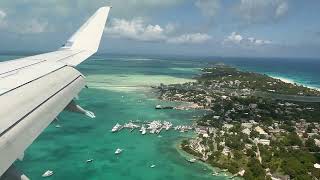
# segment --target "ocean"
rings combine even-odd
[[[131,120],[139,120],[143,121],[162,120],[170,121],[175,125],[191,125],[194,121],[194,117],[206,113],[202,111],[155,110],[154,107],[158,104],[172,104],[172,102],[165,102],[157,99],[157,94],[150,90],[151,85],[187,82],[200,73],[200,68],[205,67],[217,62],[221,62],[235,66],[243,70],[252,71],[266,74],[314,87],[320,87],[320,60],[302,59],[235,58],[182,57],[166,56],[141,56],[119,55],[97,55],[77,67],[87,78],[89,88],[82,91],[77,102],[83,107],[96,113],[96,119],[90,119],[81,115],[64,112],[59,115],[59,122],[53,122],[36,140],[27,150],[23,162],[17,161],[16,165],[32,179],[42,179],[41,175],[47,170],[54,170],[54,175],[46,179],[80,179],[147,180],[183,180],[187,179],[198,180],[217,180],[228,179],[224,176],[212,176],[212,169],[204,164],[200,163],[189,164],[186,160],[188,156],[177,150],[177,145],[182,139],[190,137],[193,133],[181,133],[172,131],[162,132],[161,136],[148,134],[142,136],[138,130],[131,132],[125,130],[115,133],[109,132],[116,123],[125,123]],[[15,59],[18,56],[7,56],[1,55],[0,60]],[[114,152],[118,148],[124,149],[121,155],[115,156]],[[93,159],[92,163],[86,163],[86,159]],[[55,128],[58,123],[62,128]],[[156,164],[154,168],[149,167]]]

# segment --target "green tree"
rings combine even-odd
[[[251,158],[248,163],[248,172],[245,173],[245,179],[252,179],[253,176],[253,179],[265,179],[266,174],[264,168],[263,168],[258,160],[254,158]]]
[[[302,142],[300,138],[295,132],[293,132],[289,133],[286,137],[285,135],[284,141],[283,139],[285,145],[290,146],[301,146],[302,144]]]
[[[310,150],[308,151],[315,152],[319,152],[320,150],[320,149],[315,143],[315,142],[313,138],[308,138],[305,143],[305,146]]]
[[[299,175],[303,175],[307,174],[306,170],[302,163],[300,163],[298,159],[294,157],[290,157],[286,159],[285,159],[282,164],[281,166],[282,170],[292,178],[295,178],[299,176]]]
[[[253,138],[258,138],[259,137],[259,133],[256,131],[254,130],[250,132],[250,137]]]

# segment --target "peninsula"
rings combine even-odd
[[[209,110],[206,114],[197,120],[196,137],[182,141],[181,148],[190,154],[215,167],[227,170],[237,176],[241,176],[245,179],[312,179],[320,177],[320,165],[316,163],[320,162],[320,138],[319,134],[320,128],[319,120],[320,114],[320,92],[316,90],[301,85],[288,83],[262,74],[242,71],[235,68],[221,64],[216,64],[210,67],[203,68],[200,76],[196,77],[196,81],[182,84],[161,85],[155,88],[160,92],[160,99],[172,101],[181,101],[193,103],[195,107]]]

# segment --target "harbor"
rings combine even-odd
[[[193,163],[188,162],[185,158],[181,157],[175,148],[175,143],[179,141],[182,137],[190,137],[195,131],[196,126],[191,125],[195,119],[202,115],[200,111],[191,109],[183,111],[176,109],[155,109],[156,105],[179,107],[184,103],[160,101],[152,93],[148,94],[125,92],[125,88],[119,88],[105,87],[108,89],[96,89],[102,87],[102,84],[96,84],[96,82],[102,82],[110,78],[110,82],[121,83],[121,77],[115,77],[104,74],[101,76],[89,75],[88,79],[90,88],[83,92],[91,100],[81,99],[79,103],[84,103],[86,107],[94,112],[97,117],[93,120],[87,118],[76,114],[66,113],[59,118],[59,122],[60,128],[56,127],[56,122],[50,126],[48,130],[38,139],[28,151],[23,162],[18,161],[17,166],[21,169],[25,169],[32,179],[101,179],[101,177],[107,177],[110,179],[130,179],[134,180],[157,179],[184,179],[191,176],[193,180],[221,180],[226,178],[212,175],[212,171],[204,171],[203,168],[208,168],[200,160]],[[133,69],[119,62],[124,62],[117,59],[111,61],[115,64],[104,63],[108,61],[91,61],[92,64],[83,67],[98,67],[97,71],[110,72],[115,68],[120,67],[121,72],[128,71],[130,78],[126,77],[125,83],[130,83],[130,79]],[[167,130],[164,127],[159,134],[151,134],[148,124],[156,120],[171,122],[172,126]],[[181,128],[173,129],[177,126],[190,126],[194,129],[180,133]],[[52,177],[40,177],[48,170],[54,171]],[[140,126],[135,128],[122,127],[130,122]],[[131,67],[135,67],[136,61],[127,61]],[[117,123],[120,125],[112,134],[111,130]],[[124,150],[116,156],[115,152],[118,148]],[[139,79],[139,82],[146,82],[146,79]],[[57,146],[56,143],[60,143],[64,145]],[[182,76],[186,77],[185,72]],[[167,73],[166,69],[162,69]]]
[[[194,125],[175,125],[174,127],[173,123],[168,121],[155,120],[153,121],[143,121],[145,122],[137,121],[129,121],[129,122],[122,125],[118,123],[112,127],[111,131],[112,133],[116,133],[121,131],[125,129],[129,130],[131,132],[135,131],[138,128],[141,135],[150,134],[160,134],[161,132],[165,132],[171,130],[177,131],[181,133],[192,131],[197,131],[197,127]]]

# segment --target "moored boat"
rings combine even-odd
[[[119,148],[117,148],[117,150],[115,152],[116,155],[120,154],[123,150]]]
[[[116,132],[122,129],[122,126],[121,125],[117,123],[112,129],[111,132]]]
[[[197,162],[195,161],[198,159],[193,158],[191,159],[186,160],[191,163]]]
[[[48,177],[53,175],[53,171],[49,170],[47,170],[43,175],[42,173],[42,177]]]

